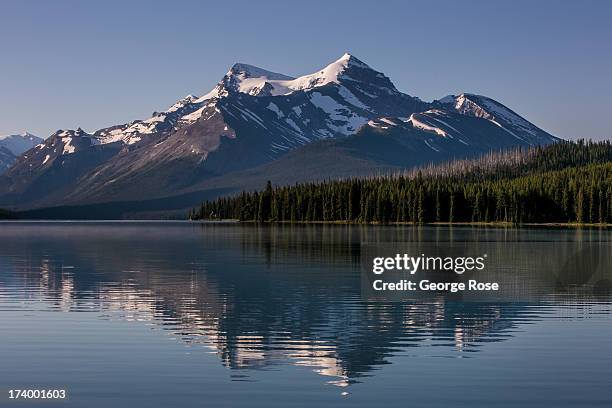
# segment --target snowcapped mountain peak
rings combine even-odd
[[[75,130],[67,129],[58,129],[58,130],[54,132],[51,136],[52,138],[55,137],[60,137],[69,136]]]
[[[346,66],[352,66],[359,67],[363,69],[372,69],[369,66],[350,53],[346,52],[341,58],[336,61],[336,63],[341,63],[345,65]]]
[[[383,74],[373,70],[368,65],[349,53],[345,53],[338,59],[317,72],[295,78],[275,72],[266,70],[255,66],[243,63],[234,64],[216,87],[210,92],[199,98],[197,102],[220,97],[224,97],[232,93],[243,93],[255,96],[271,96],[286,95],[298,91],[305,91],[332,83],[340,84],[343,79],[350,80],[354,82],[387,80],[383,86],[388,88],[393,92],[397,92],[395,88]]]
[[[89,135],[80,127],[78,127],[76,131],[74,133],[75,136],[82,136]]]
[[[274,80],[289,80],[293,79],[292,77],[282,74],[270,71],[251,65],[243,63],[235,63],[230,69],[227,74],[229,76],[238,76],[244,79],[249,78],[260,78]]]
[[[551,143],[558,140],[541,129],[529,122],[512,110],[501,103],[485,96],[468,93],[462,93],[457,96],[453,95],[449,95],[437,101],[445,108],[453,110],[462,115],[485,119],[502,129],[514,137],[523,141],[533,144],[533,140],[540,142],[544,140]]]
[[[30,139],[34,138],[38,138],[39,137],[27,131],[23,131],[19,136],[21,136],[23,138]]]
[[[360,66],[364,68],[369,68],[368,66],[355,57],[349,53],[344,53],[340,58],[333,62],[328,65],[319,72],[323,72],[340,73],[350,66]]]
[[[291,82],[288,87],[293,90],[304,90],[326,85],[330,83],[340,83],[343,79],[347,79],[359,82],[362,75],[358,74],[352,76],[350,71],[361,70],[365,70],[370,71],[375,74],[380,74],[382,78],[385,76],[374,71],[367,65],[349,53],[345,53],[342,57],[328,65],[319,71],[314,73],[297,78]]]
[[[0,147],[3,147],[9,150],[13,155],[18,156],[25,151],[42,142],[44,140],[37,136],[26,131],[25,131],[20,134],[0,136]]]
[[[23,131],[22,133],[18,134],[4,135],[0,135],[0,140],[3,140],[11,138],[19,138],[29,140],[36,139],[40,139],[39,137],[27,131]]]
[[[166,112],[167,113],[175,112],[176,111],[184,107],[189,104],[193,103],[198,99],[197,97],[190,94],[174,103]]]
[[[241,63],[235,63],[214,90],[205,96],[209,97],[221,97],[226,96],[231,93],[244,93],[256,96],[266,96],[274,94],[288,93],[283,83],[293,80],[290,76],[266,70],[252,65]]]
[[[450,95],[438,101],[444,105],[450,106],[459,113],[466,115],[487,119],[493,121],[499,120],[516,125],[526,127],[531,126],[531,124],[514,112],[502,104],[490,98],[480,95],[467,93],[463,93],[457,96]]]
[[[200,103],[213,98],[225,97],[233,93],[244,93],[257,96],[263,96],[271,94],[274,87],[273,83],[287,81],[294,78],[282,74],[270,71],[251,65],[243,63],[235,63],[213,90],[199,98],[195,102]]]
[[[459,95],[449,95],[437,101],[449,108],[453,109],[459,113],[466,115],[490,120],[494,119],[494,115],[487,111],[484,106],[481,106],[480,102],[481,96],[473,94],[462,93]]]
[[[66,137],[91,137],[92,135],[88,133],[81,128],[80,127],[75,130],[73,129],[60,129],[51,135],[51,137],[65,138]]]

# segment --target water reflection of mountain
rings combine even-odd
[[[325,226],[261,227],[134,224],[89,224],[41,226],[33,225],[2,231],[4,245],[0,252],[1,284],[24,298],[44,298],[56,308],[67,311],[98,310],[105,315],[152,322],[176,334],[184,342],[206,346],[215,351],[225,365],[231,368],[255,368],[287,363],[312,367],[336,385],[344,386],[389,362],[390,357],[420,346],[455,352],[475,352],[486,342],[499,341],[512,337],[517,325],[543,318],[541,310],[527,303],[505,302],[467,303],[440,296],[410,302],[394,303],[361,300],[359,267],[361,242],[386,242],[420,240],[469,240],[524,239],[517,230],[458,229],[451,233],[443,229]],[[12,254],[25,252],[27,261],[12,262]],[[563,232],[557,239],[576,238],[576,232]],[[605,232],[597,232],[596,240],[605,238]],[[11,232],[11,240],[4,239]]]

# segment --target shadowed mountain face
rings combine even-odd
[[[41,138],[27,132],[21,134],[15,135],[0,136],[0,174],[7,170],[16,160],[19,155],[43,141]]]
[[[25,132],[21,134],[10,135],[4,136],[0,136],[0,147],[3,147],[7,149],[17,156],[28,150],[33,147],[41,143],[43,139],[39,137],[28,132]]]
[[[17,157],[8,149],[2,146],[0,146],[0,174],[5,171],[16,161]]]
[[[491,98],[469,94],[451,96],[429,103],[398,91],[388,77],[348,53],[316,73],[294,78],[245,64],[235,64],[212,91],[200,97],[188,96],[178,101],[164,112],[156,112],[149,118],[88,133],[81,129],[57,131],[42,143],[24,154],[0,178],[0,205],[21,209],[61,205],[79,205],[96,203],[144,201],[166,197],[181,197],[196,191],[233,191],[260,186],[268,179],[289,183],[324,178],[363,175],[405,168],[424,163],[475,156],[484,152],[520,146],[546,145],[558,140]],[[195,204],[185,199],[182,209]]]

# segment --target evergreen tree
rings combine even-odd
[[[298,184],[291,186],[273,187],[269,181],[263,191],[244,192],[234,197],[227,197],[205,202],[187,214],[190,219],[234,219],[263,222],[278,221],[416,222],[421,223],[433,221],[450,222],[489,221],[520,222],[577,222],[612,223],[612,146],[609,141],[596,143],[580,141],[576,143],[564,142],[550,146],[494,155],[490,154],[473,161],[461,161],[436,167],[427,167],[416,172],[397,176],[378,177]]]

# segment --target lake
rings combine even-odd
[[[430,407],[612,407],[612,270],[606,266],[596,272],[586,263],[577,265],[568,276],[552,278],[535,270],[527,270],[519,257],[509,257],[508,279],[515,269],[528,296],[473,302],[442,294],[399,301],[372,300],[361,295],[360,263],[363,245],[405,242],[485,242],[503,249],[515,242],[529,243],[534,258],[556,258],[536,245],[543,242],[599,245],[609,249],[612,232],[596,229],[538,229],[414,226],[282,225],[201,224],[182,222],[3,222],[0,231],[0,406],[140,407],[290,407],[294,406],[345,407],[401,406]],[[69,397],[63,401],[9,401],[8,389],[65,389]]]

